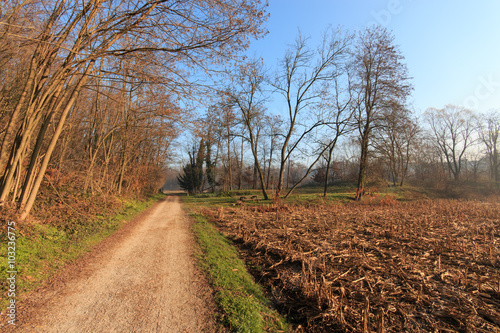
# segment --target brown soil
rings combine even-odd
[[[62,272],[43,287],[26,297],[18,308],[18,323],[15,331],[28,332],[211,332],[217,330],[213,314],[215,310],[211,298],[211,291],[201,275],[195,268],[192,252],[194,242],[189,227],[189,221],[182,211],[178,197],[168,197],[129,223],[118,232],[104,241],[89,254],[64,268]]]

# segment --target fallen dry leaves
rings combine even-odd
[[[431,200],[405,203],[379,204],[337,204],[225,208],[206,212],[222,232],[234,239],[260,281],[271,293],[277,307],[289,315],[297,324],[297,331],[322,332],[500,332],[500,203],[496,201],[487,202],[448,200]]]

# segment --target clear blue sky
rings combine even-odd
[[[443,0],[269,0],[270,5],[268,9],[270,16],[267,26],[269,34],[262,40],[252,42],[250,54],[263,57],[267,66],[272,68],[283,55],[287,45],[293,43],[299,28],[303,35],[317,38],[330,25],[334,27],[339,25],[351,31],[362,29],[371,24],[377,22],[392,32],[405,58],[415,88],[412,98],[413,104],[417,112],[423,112],[429,107],[441,108],[450,103],[465,106],[477,111],[485,111],[491,108],[500,108],[500,0],[457,1]]]

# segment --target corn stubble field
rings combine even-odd
[[[257,278],[271,294],[276,307],[293,319],[297,332],[500,332],[500,203],[498,199],[489,201],[425,200],[403,203],[388,199],[377,203],[315,204],[251,206],[213,209],[205,212],[222,232],[235,241]]]

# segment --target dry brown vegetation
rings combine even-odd
[[[201,78],[200,73],[219,72],[229,64],[239,60],[241,52],[248,48],[250,41],[265,34],[265,29],[261,28],[267,17],[265,9],[267,5],[259,1],[233,0],[178,1],[150,0],[137,2],[123,1],[2,1],[0,7],[0,206],[15,203],[21,221],[29,216],[48,176],[55,170],[65,175],[83,174],[82,191],[91,194],[129,194],[135,189],[157,191],[162,184],[165,162],[172,152],[171,144],[192,117],[191,112],[196,101],[212,91],[213,80]]]
[[[277,307],[289,315],[296,324],[297,331],[320,332],[500,332],[500,203],[497,199],[484,202],[449,200],[442,199],[400,203],[391,199],[374,204],[366,203],[270,206],[229,208],[207,211],[221,231],[235,240],[260,281],[272,295]]]

